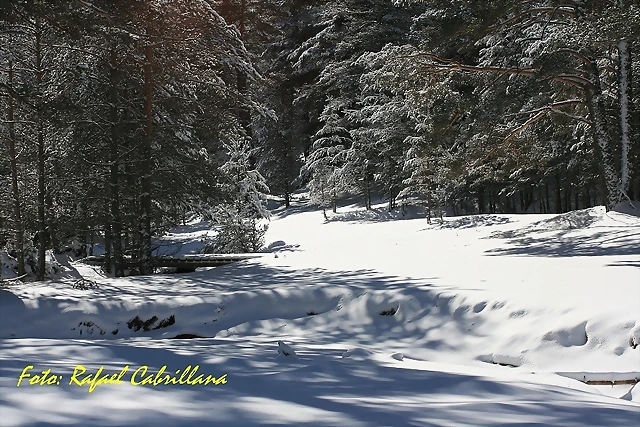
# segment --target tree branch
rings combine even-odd
[[[517,21],[523,17],[528,15],[537,14],[559,14],[573,17],[577,16],[577,12],[574,8],[558,7],[542,7],[538,8],[535,8],[524,11],[505,21],[501,23],[495,25],[487,28],[490,31],[492,31],[510,24]]]

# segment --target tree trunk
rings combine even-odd
[[[117,84],[118,80],[117,65],[117,52],[113,46],[110,55],[110,156],[109,195],[110,196],[109,221],[110,239],[113,250],[113,265],[116,277],[124,276],[123,263],[122,223],[120,211],[119,168],[119,151],[118,128],[119,118],[117,106],[118,104],[118,97]]]
[[[602,91],[601,87],[599,71],[594,58],[587,65],[587,69],[591,84],[586,87],[586,99],[592,124],[593,139],[599,156],[602,167],[602,178],[604,182],[605,204],[607,209],[609,210],[622,201],[622,194],[620,190],[612,149],[613,149],[608,131]]]
[[[589,188],[587,187],[585,190],[585,208],[589,208],[591,207],[590,192]]]
[[[11,95],[8,99],[8,121],[10,168],[11,168],[12,190],[15,236],[17,249],[18,275],[21,276],[25,274],[24,245],[24,226],[22,217],[22,213],[20,201],[20,192],[17,161],[16,139],[14,117],[14,101]],[[9,60],[8,67],[8,83],[11,87],[13,83],[13,63]]]
[[[550,194],[549,183],[547,182],[545,182],[545,199],[546,203],[545,207],[545,211],[544,213],[546,214],[551,212],[550,201],[551,199]]]
[[[94,254],[95,238],[95,234],[94,230],[90,228],[89,231],[89,256],[93,256]]]
[[[544,213],[544,200],[542,192],[543,191],[539,188],[537,188],[538,202],[538,206],[539,212],[536,212],[535,207],[534,208],[534,212],[532,213]]]
[[[431,194],[431,190],[430,186],[427,186],[427,220],[428,224],[431,224],[431,205],[432,201]]]
[[[524,192],[523,191],[519,191],[519,195],[520,205],[521,212],[524,212],[525,210]]]
[[[37,157],[38,181],[37,204],[38,218],[37,222],[38,226],[38,259],[36,275],[36,280],[43,281],[45,274],[45,259],[47,239],[46,236],[47,231],[45,213],[46,178],[45,161],[44,116],[42,95],[43,91],[42,85],[43,79],[42,55],[43,55],[41,42],[42,34],[39,18],[36,17],[35,31],[36,79],[37,105],[37,143],[38,153]]]
[[[562,208],[561,186],[561,180],[559,172],[556,172],[555,179],[556,177],[556,195],[555,199],[556,209],[556,213],[559,214],[563,213]]]
[[[618,45],[619,58],[618,77],[619,82],[618,87],[619,91],[620,125],[620,190],[624,196],[628,198],[629,188],[629,179],[631,175],[629,159],[629,155],[631,144],[631,131],[630,127],[632,94],[632,72],[631,49],[627,40],[619,40]]]
[[[58,226],[54,208],[53,205],[53,199],[50,193],[45,195],[45,216],[48,220],[47,229],[48,244],[52,249],[54,253],[60,253],[60,242],[58,238]]]
[[[104,259],[103,270],[108,274],[112,274],[112,238],[111,221],[109,211],[109,206],[110,200],[105,201],[104,211],[106,214],[106,219],[104,227]]]
[[[250,142],[252,140],[251,136],[252,132],[251,123],[251,114],[249,110],[246,106],[242,105],[239,110],[238,114],[242,125]],[[241,40],[245,41],[247,7],[246,0],[241,0],[240,5],[240,11],[238,27]],[[238,93],[245,97],[248,93],[248,83],[247,76],[244,70],[238,69],[237,74],[237,85]],[[250,156],[250,162],[251,168],[255,168],[257,163],[256,159],[252,156]],[[249,145],[253,148],[253,144]]]
[[[144,105],[145,127],[145,135],[142,146],[141,177],[141,194],[140,201],[141,205],[140,230],[140,274],[150,274],[152,271],[151,259],[152,255],[151,240],[151,222],[152,200],[151,196],[152,186],[152,160],[153,124],[153,71],[152,67],[153,61],[153,48],[151,44],[152,40],[148,39],[144,48],[145,61],[144,64],[144,88],[145,98]],[[148,20],[151,20],[151,14],[149,10]],[[147,28],[147,35],[152,32]]]
[[[496,200],[496,195],[493,190],[490,193],[490,204],[491,204],[490,208],[490,212],[491,214],[495,214],[497,210],[497,204],[499,201],[500,200]]]
[[[284,200],[285,204],[285,208],[287,208],[287,210],[290,206],[290,201],[291,203],[290,197],[290,193],[287,184],[287,186],[285,189]]]
[[[366,210],[371,210],[371,195],[370,180],[368,175],[366,175],[365,178],[365,202]]]

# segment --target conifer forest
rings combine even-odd
[[[19,273],[45,279],[47,251],[76,250],[98,240],[104,242],[104,270],[123,276],[125,260],[140,274],[152,272],[153,238],[197,215],[219,226],[220,232],[208,246],[210,253],[251,253],[263,248],[267,199],[276,198],[287,208],[297,191],[305,190],[325,214],[335,211],[341,198],[353,197],[369,210],[373,200],[384,200],[389,211],[402,212],[410,205],[424,205],[429,219],[446,211],[453,215],[484,213],[561,213],[603,205],[610,209],[622,202],[640,199],[640,7],[638,0],[527,0],[523,1],[359,0],[1,0],[0,13],[0,247],[17,260]]]

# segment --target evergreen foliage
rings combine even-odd
[[[313,200],[326,210],[336,210],[341,196],[356,195],[367,210],[381,197],[392,211],[408,202],[425,204],[429,218],[446,209],[455,214],[494,212],[562,212],[603,204],[610,208],[622,201],[640,199],[640,89],[639,76],[640,5],[636,1],[506,0],[492,2],[395,0],[162,0],[48,0],[33,1],[13,0],[0,2],[0,245],[16,260],[18,273],[46,278],[46,252],[70,249],[89,255],[96,241],[105,244],[105,270],[122,276],[126,259],[135,263],[141,273],[151,272],[151,238],[182,222],[190,214],[202,215],[217,224],[219,234],[208,250],[218,252],[260,251],[268,216],[265,205],[267,195],[279,196],[287,209],[297,189],[309,189]]]

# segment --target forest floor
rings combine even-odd
[[[481,215],[444,218],[443,222],[389,215],[382,205],[370,212],[356,206],[342,207],[326,221],[322,212],[298,202],[290,211],[274,210],[266,243],[276,242],[261,258],[187,274],[162,274],[114,279],[106,277],[93,267],[71,262],[73,273],[56,281],[13,285],[0,293],[0,425],[119,425],[330,426],[495,426],[499,425],[630,426],[640,422],[640,343],[640,217],[596,208],[559,215]],[[165,238],[174,253],[194,253],[210,230],[206,224],[197,222],[178,228]],[[176,381],[189,365],[204,374],[216,377],[219,385],[131,384],[171,375]],[[90,382],[102,366],[99,376],[121,374],[121,383],[99,384],[90,392]],[[79,275],[97,284],[94,288],[76,289],[72,286]],[[296,354],[280,355],[278,341],[286,343]],[[55,375],[51,385],[29,385],[29,380],[46,382]],[[21,373],[32,375],[16,386]],[[47,378],[33,379],[50,368]],[[200,336],[196,339],[169,339],[182,336]],[[149,377],[165,366],[165,374]]]

